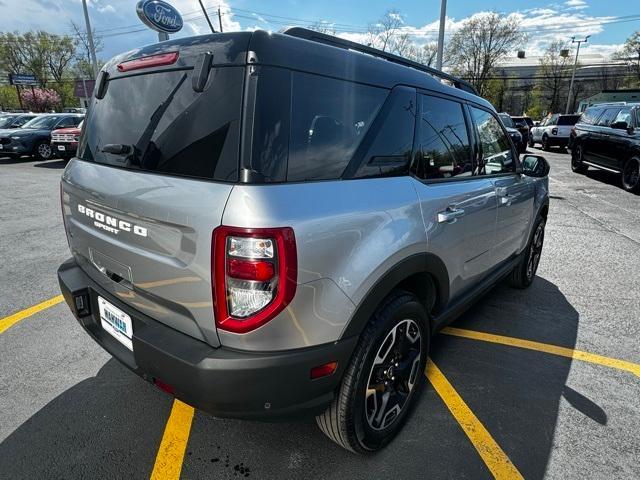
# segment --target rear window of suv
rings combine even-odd
[[[558,126],[571,126],[576,124],[580,118],[580,115],[562,115],[564,116],[559,116],[557,123]]]
[[[110,79],[103,99],[95,98],[87,118],[78,156],[84,160],[134,170],[223,181],[237,182],[240,121],[244,67],[218,67],[211,72],[207,88],[201,93],[195,92],[192,86],[192,70],[179,70],[148,73]]]

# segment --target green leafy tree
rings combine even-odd
[[[640,31],[635,31],[626,41],[622,49],[614,55],[615,58],[624,60],[628,65],[632,79],[633,85],[629,86],[636,86],[640,85]]]

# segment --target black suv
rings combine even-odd
[[[640,193],[640,135],[638,129],[640,125],[640,103],[632,104],[618,103],[614,104],[602,104],[591,107],[586,110],[572,132],[572,170],[577,173],[585,173],[589,166],[615,173],[621,174],[622,185],[625,190],[636,193]]]

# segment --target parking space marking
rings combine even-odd
[[[0,334],[1,334],[17,323],[41,311],[51,307],[65,300],[61,294],[40,303],[15,313],[7,317],[0,319]]]
[[[523,479],[523,477],[505,453],[471,410],[432,360],[428,359],[426,371],[427,378],[461,427],[473,445],[492,474],[497,479]]]
[[[173,403],[171,412],[164,431],[151,476],[151,480],[178,480],[180,477],[185,453],[188,442],[194,414],[194,408],[176,399]]]
[[[445,334],[470,339],[527,349],[574,359],[590,363],[598,364],[604,366],[629,372],[640,377],[640,365],[630,362],[570,348],[517,338],[452,327],[446,327],[440,331]]]

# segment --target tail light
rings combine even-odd
[[[553,128],[551,132],[553,135],[557,135],[558,133],[558,128]]]
[[[289,227],[277,228],[244,228],[221,226],[214,230],[212,241],[212,283],[215,321],[218,328],[235,333],[245,333],[260,327],[272,319],[290,303],[295,294],[297,282],[297,255],[294,231]]]

